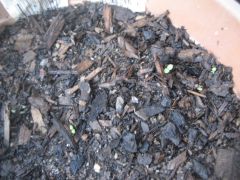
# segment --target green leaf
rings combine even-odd
[[[212,75],[213,74],[217,71],[217,67],[216,66],[212,66],[211,71]]]
[[[165,68],[164,71],[165,74],[167,74],[171,71],[169,69]]]
[[[172,65],[174,64],[168,64],[166,68],[170,71],[172,70],[174,66]]]

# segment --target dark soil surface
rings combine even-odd
[[[19,20],[15,25],[7,28],[0,36],[0,106],[1,110],[0,133],[0,179],[140,179],[239,179],[240,156],[240,131],[239,102],[232,90],[233,85],[231,69],[218,63],[213,55],[192,41],[184,28],[176,28],[172,25],[167,12],[158,17],[144,14],[136,14],[126,9],[114,6],[105,6],[101,4],[87,4],[76,7],[71,7],[57,11],[49,11],[43,14]]]

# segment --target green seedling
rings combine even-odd
[[[217,71],[217,67],[216,66],[212,66],[211,71],[212,75],[213,74]]]
[[[197,89],[200,93],[203,89],[203,86],[201,85],[197,85]]]
[[[173,64],[168,64],[164,69],[164,73],[166,74],[170,73],[170,72],[173,68]]]
[[[71,133],[71,134],[75,135],[76,134],[76,130],[72,124],[69,125],[69,126]]]

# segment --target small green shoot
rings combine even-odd
[[[170,72],[173,68],[173,64],[168,64],[164,69],[164,73],[166,74],[170,73]]]
[[[71,134],[75,135],[76,134],[76,130],[72,124],[69,125],[69,126],[71,133]]]
[[[197,89],[199,92],[203,91],[203,86],[201,85],[197,85]]]
[[[217,67],[216,66],[212,66],[211,71],[212,75],[213,73],[214,75],[217,70]]]

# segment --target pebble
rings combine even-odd
[[[123,138],[123,148],[127,151],[131,153],[137,152],[137,145],[135,137],[135,134],[131,133],[127,133]]]
[[[145,166],[150,164],[152,161],[152,155],[146,153],[142,154],[139,153],[137,157],[137,159],[138,163]]]
[[[96,173],[100,173],[101,167],[99,164],[95,163],[94,166],[94,170]]]
[[[140,103],[139,102],[138,98],[134,96],[132,96],[131,99],[131,103],[136,104]]]
[[[122,113],[124,104],[124,99],[120,96],[118,96],[116,100],[116,112],[118,113]]]
[[[174,124],[170,122],[168,123],[163,127],[161,136],[160,137],[161,141],[163,139],[171,140],[170,141],[177,146],[180,144],[180,137],[178,132]]]

